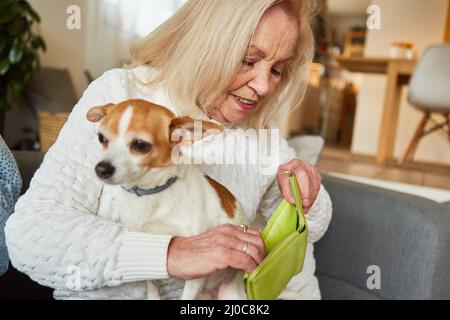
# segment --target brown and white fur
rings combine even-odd
[[[190,236],[197,235],[217,226],[228,223],[238,225],[246,223],[242,207],[232,194],[225,187],[203,174],[199,168],[194,165],[175,164],[172,158],[173,148],[180,148],[180,142],[186,143],[186,139],[193,136],[194,120],[188,117],[175,117],[173,113],[166,108],[143,100],[129,100],[116,104],[112,104],[91,108],[87,114],[87,119],[92,122],[101,122],[98,133],[100,142],[103,146],[104,152],[103,160],[96,167],[97,174],[108,186],[120,189],[117,201],[120,205],[119,214],[121,222],[128,230],[158,234],[169,234],[179,236]],[[219,278],[223,282],[218,292],[218,299],[246,299],[242,280],[242,274],[230,269],[205,279],[192,280],[186,281],[181,299],[197,299],[207,283],[216,286]],[[179,177],[169,188],[159,193],[140,197],[122,189],[137,186],[143,189],[149,189],[164,185],[171,177]],[[157,285],[153,282],[148,280],[148,299],[159,299]],[[203,133],[212,129],[219,133],[224,129],[213,122],[202,121]]]

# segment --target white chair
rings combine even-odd
[[[415,153],[422,138],[431,133],[441,130],[445,132],[445,127],[447,127],[447,132],[445,133],[448,138],[450,144],[450,44],[445,44],[441,45],[434,45],[426,49],[416,68],[411,80],[410,85],[408,100],[414,107],[424,113],[423,117],[405,154],[401,161],[401,164],[413,160]],[[432,113],[444,118],[444,122],[437,122],[432,117]],[[426,129],[429,122],[435,124],[430,128]]]

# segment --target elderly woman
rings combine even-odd
[[[19,197],[22,183],[18,168],[13,156],[7,146],[2,137],[0,135],[0,276],[7,271],[9,264],[8,254],[5,243],[4,234],[4,226],[7,219],[13,211],[15,203]]]
[[[273,120],[300,104],[304,92],[308,66],[313,50],[313,41],[308,21],[311,7],[308,1],[242,0],[196,0],[188,3],[150,35],[132,47],[133,65],[125,69],[110,70],[91,84],[75,107],[66,125],[32,181],[30,190],[18,201],[15,212],[6,224],[7,242],[13,265],[41,284],[55,288],[54,297],[59,298],[102,298],[142,299],[146,297],[145,280],[159,280],[161,298],[166,299],[179,299],[184,280],[208,276],[216,271],[230,267],[244,271],[253,271],[264,257],[264,245],[258,230],[250,228],[247,232],[238,226],[220,226],[204,234],[191,237],[131,232],[120,225],[115,198],[102,195],[102,184],[95,176],[94,167],[101,157],[101,148],[96,139],[96,127],[86,121],[86,112],[93,106],[119,102],[133,98],[145,99],[167,107],[178,115],[187,115],[200,120],[213,119],[228,128],[274,129]],[[320,299],[320,291],[314,273],[313,243],[322,238],[331,218],[331,204],[327,193],[321,185],[321,177],[315,168],[295,158],[294,152],[282,138],[276,145],[277,163],[269,173],[257,164],[201,164],[202,170],[229,189],[243,205],[250,221],[254,220],[258,212],[268,219],[283,197],[293,202],[286,171],[295,174],[299,179],[309,224],[309,241],[303,272],[292,280],[284,294],[285,298]],[[245,148],[236,148],[233,152],[244,152]],[[240,135],[242,131],[237,130],[229,134]]]

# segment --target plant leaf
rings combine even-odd
[[[14,100],[20,100],[24,97],[22,95],[25,87],[23,83],[16,81],[15,81],[10,84],[11,93]]]
[[[32,39],[32,44],[33,48],[37,49],[42,48],[44,52],[45,51],[47,50],[45,42],[41,36],[33,36]]]
[[[21,14],[23,10],[21,8],[19,4],[19,1],[12,1],[2,0],[2,2],[5,1],[7,2],[6,5],[2,3],[1,7],[0,8],[0,25],[5,25],[9,23],[11,21],[17,16]]]
[[[6,9],[5,8],[14,4],[16,0],[2,0],[0,3],[0,8],[3,10],[8,10]]]
[[[3,38],[1,39],[0,40],[0,55],[6,46],[6,40],[5,42]]]
[[[11,50],[9,54],[9,60],[11,64],[17,64],[21,59],[23,55],[23,51],[21,46],[17,39],[16,39]]]
[[[0,98],[0,109],[7,110],[11,110],[11,106],[9,102],[6,100]]]
[[[38,23],[42,22],[41,21],[41,19],[39,15],[31,6],[27,1],[21,1],[20,4],[28,13],[31,16],[32,20],[36,21]]]
[[[0,61],[0,76],[4,76],[9,70],[10,64],[9,59],[4,59]]]
[[[13,36],[17,37],[21,37],[24,32],[26,31],[27,27],[27,19],[19,15],[14,18],[14,19],[8,26],[8,33]]]
[[[43,38],[37,33],[32,32],[34,23],[40,23],[41,19],[38,13],[32,7],[27,0],[0,0],[0,75],[2,83],[6,81],[7,90],[13,100],[23,100],[23,94],[27,85],[30,81],[36,69],[40,67],[39,50],[46,51],[47,47]],[[0,109],[11,109],[10,103],[5,98],[0,100]]]
[[[6,8],[7,9],[2,9],[0,12],[0,24],[6,24],[13,20],[18,14],[19,13],[17,10]]]
[[[25,72],[24,81],[25,84],[29,83],[30,79],[31,80],[33,73],[31,69],[30,69]]]

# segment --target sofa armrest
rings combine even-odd
[[[333,205],[333,218],[326,234],[316,245],[315,253],[318,273],[330,277],[348,282],[362,289],[368,290],[367,282],[372,273],[367,272],[368,266],[379,266],[381,273],[381,289],[370,292],[385,299],[450,299],[450,223],[450,210],[445,206],[426,199],[378,188],[324,175],[324,184],[330,195]]]

